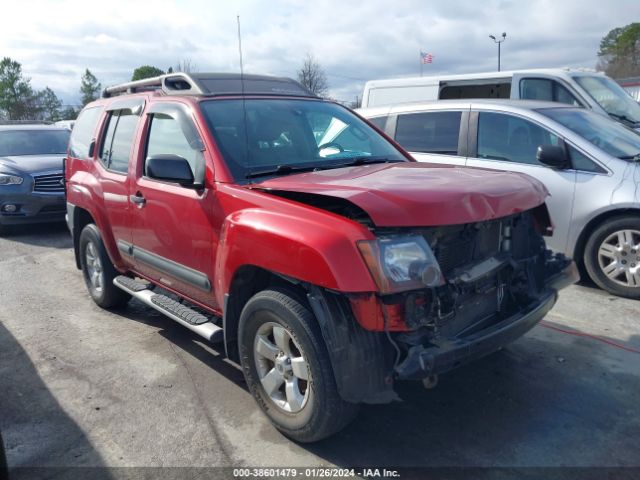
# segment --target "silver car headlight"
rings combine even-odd
[[[22,184],[24,180],[22,177],[13,175],[0,173],[0,186],[3,185],[18,185]]]
[[[358,242],[358,247],[381,293],[391,293],[428,287],[436,287],[444,284],[444,277],[437,261],[430,247],[423,237],[418,235],[404,235],[402,236],[382,237],[375,240]]]

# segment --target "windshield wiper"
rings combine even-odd
[[[624,122],[629,124],[633,127],[637,127],[640,123],[635,121],[627,116],[614,113],[608,112],[609,116],[610,116],[616,119]]]
[[[640,162],[640,152],[637,153],[633,155],[628,155],[617,157],[624,160],[631,160],[635,162]]]
[[[274,168],[258,171],[248,173],[245,177],[246,179],[272,175],[283,175],[291,173],[297,173],[323,170],[368,164],[381,163],[389,163],[404,162],[405,160],[397,159],[399,160],[390,159],[383,157],[372,157],[365,156],[361,157],[351,157],[348,162],[340,163],[318,164],[310,166],[299,166],[283,164]]]
[[[317,170],[320,167],[313,165],[315,166],[295,166],[283,164],[274,168],[260,171],[252,172],[249,173],[244,177],[248,179],[253,178],[271,175],[280,175],[287,174],[295,172],[305,172]]]
[[[323,165],[319,168],[323,169],[340,168],[351,166],[357,166],[366,164],[389,163],[393,163],[404,162],[407,160],[397,159],[391,159],[384,157],[379,157],[363,156],[361,157],[354,157],[347,159],[350,161],[343,163],[331,164]]]

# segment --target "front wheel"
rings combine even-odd
[[[103,308],[123,307],[130,299],[130,295],[114,286],[113,281],[118,274],[110,260],[105,248],[98,229],[94,224],[89,224],[81,231],[79,242],[80,257],[83,276],[88,290],[95,303]]]
[[[239,343],[241,363],[248,387],[261,408],[278,430],[294,440],[301,442],[314,442],[332,435],[348,424],[357,414],[358,406],[345,402],[338,393],[328,353],[315,318],[304,301],[295,292],[284,289],[274,289],[260,292],[251,298],[242,311],[239,327]]]
[[[586,244],[584,262],[588,273],[592,280],[603,289],[615,295],[636,299],[640,299],[640,217],[624,216],[609,220],[593,231]]]

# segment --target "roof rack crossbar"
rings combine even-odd
[[[102,93],[102,97],[106,98],[121,94],[160,89],[167,93],[179,93],[200,94],[204,93],[193,79],[188,74],[179,72],[125,83],[105,88]]]

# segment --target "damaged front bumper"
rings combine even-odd
[[[535,301],[523,308],[513,315],[495,324],[467,336],[433,340],[424,345],[415,345],[408,349],[406,357],[395,368],[394,374],[397,379],[422,379],[445,372],[487,355],[516,340],[535,326],[551,309],[556,303],[559,290],[579,280],[579,276],[575,263],[571,261],[564,269],[547,279],[544,289]]]

